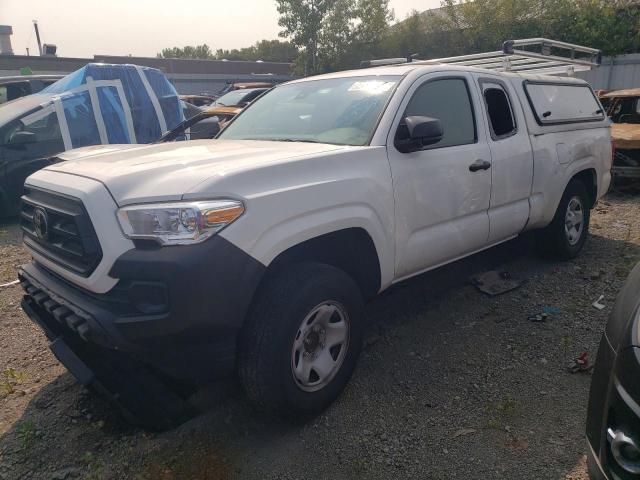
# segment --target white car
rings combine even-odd
[[[29,176],[21,210],[24,241],[34,260],[19,272],[26,294],[22,308],[49,334],[56,357],[83,383],[94,383],[146,426],[164,429],[194,413],[185,398],[199,382],[238,374],[251,401],[259,408],[291,414],[314,414],[337,398],[353,372],[365,332],[364,302],[395,283],[508,240],[528,230],[537,230],[542,248],[560,258],[576,257],[587,239],[590,210],[609,187],[612,156],[609,122],[590,86],[579,79],[505,73],[465,66],[413,63],[336,73],[297,80],[276,87],[231,122],[217,139],[149,145],[98,146],[66,153],[65,160]]]

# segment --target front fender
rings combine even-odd
[[[380,264],[381,284],[383,288],[387,286],[392,282],[394,273],[394,248],[392,231],[385,227],[385,222],[379,213],[370,206],[362,203],[351,203],[322,208],[283,219],[270,225],[263,231],[255,236],[248,235],[234,224],[220,234],[241,248],[263,264],[268,267],[275,258],[285,251],[308,240],[330,233],[351,228],[360,228],[367,232],[374,244]]]
[[[389,165],[384,147],[360,147],[346,149],[276,165],[269,165],[223,176],[206,188],[220,192],[234,192],[234,197],[242,199],[245,204],[245,214],[219,234],[268,267],[278,255],[296,245],[322,235],[350,228],[361,228],[371,237],[378,255],[382,289],[393,281],[395,258],[395,226],[393,190]]]

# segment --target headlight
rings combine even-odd
[[[163,245],[180,245],[200,243],[220,231],[244,213],[244,206],[241,202],[233,200],[216,200],[212,201],[180,202],[161,204],[147,204],[124,207],[118,210],[117,214],[119,222],[126,237],[132,239],[152,239]]]

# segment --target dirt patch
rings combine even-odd
[[[584,427],[590,375],[567,373],[570,362],[585,350],[593,361],[599,340],[616,294],[630,269],[640,258],[640,196],[615,194],[600,202],[592,214],[592,235],[582,255],[573,262],[557,263],[541,260],[534,252],[530,235],[394,287],[367,306],[372,325],[358,369],[344,394],[328,411],[307,425],[284,424],[252,412],[235,382],[212,386],[201,393],[202,402],[210,407],[207,412],[175,430],[151,435],[127,425],[109,405],[77,384],[50,354],[43,334],[20,312],[20,287],[0,288],[0,479],[98,478],[102,479],[351,478],[497,478],[586,480]],[[0,226],[0,284],[15,279],[18,266],[29,259],[19,244],[16,226]],[[526,282],[520,288],[494,298],[484,295],[467,282],[470,275],[491,269],[507,271]],[[603,294],[604,311],[591,306]],[[547,312],[544,321],[530,321],[530,317]]]

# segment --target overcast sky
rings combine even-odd
[[[25,55],[27,46],[32,54],[37,54],[37,46],[31,20],[38,19],[43,43],[52,43],[58,45],[58,55],[69,57],[91,57],[95,54],[154,56],[165,47],[192,45],[206,43],[213,49],[222,48],[227,49],[248,46],[261,39],[272,39],[277,37],[279,31],[275,1],[270,0],[64,0],[0,0],[0,24],[12,25],[13,29],[12,44],[14,53]],[[412,9],[423,10],[440,6],[440,0],[389,0],[398,20],[404,18]]]

